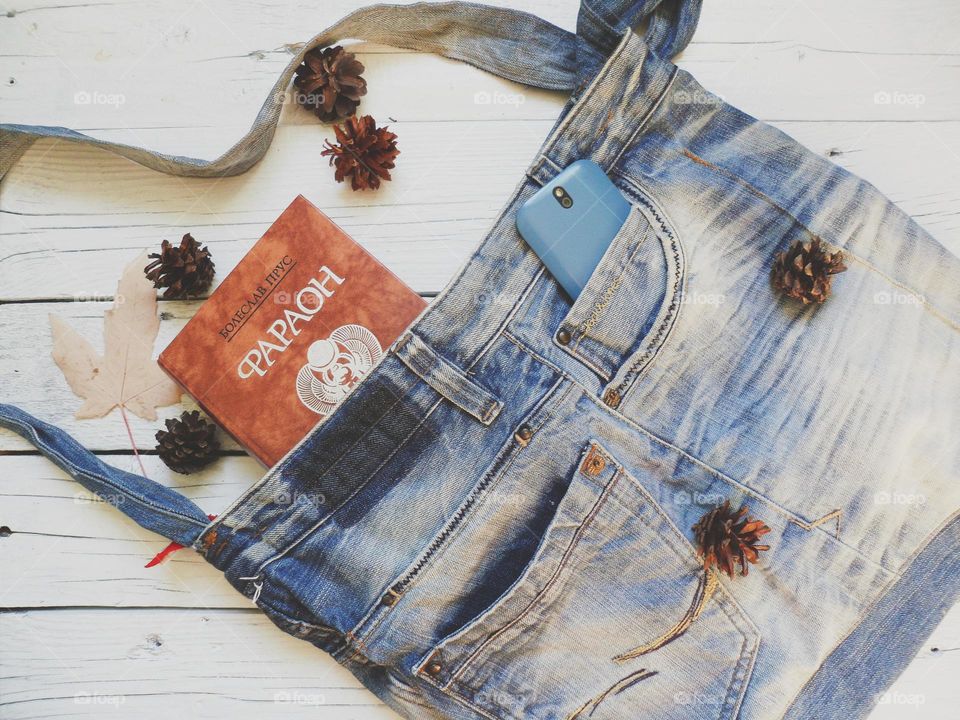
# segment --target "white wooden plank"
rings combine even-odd
[[[53,6],[46,0],[20,0],[14,10],[15,16],[36,38],[24,38],[24,51],[44,42],[76,49],[76,57],[103,64],[118,55],[144,51],[143,37],[167,40],[160,48],[196,59],[215,57],[196,46],[200,35],[208,25],[220,30],[203,36],[203,40],[225,56],[246,42],[265,55],[302,40],[359,6],[357,0],[328,0],[320,7],[308,0],[205,0],[202,8],[187,0],[91,3],[86,0],[60,0]],[[767,0],[715,0],[704,5],[694,41],[738,43],[788,38],[830,49],[912,51],[949,53],[957,51],[954,19],[958,8],[943,0],[915,0],[909,4],[896,0],[847,0],[841,4],[828,0],[806,0],[802,3],[778,3]],[[513,0],[509,6],[534,13],[565,28],[574,29],[578,3],[574,0]],[[111,37],[109,46],[92,32],[80,35],[70,30],[90,23],[90,14],[109,13]],[[503,5],[508,3],[481,0],[481,4]],[[35,55],[50,55],[51,47]],[[407,4],[416,0],[399,0],[399,4]]]
[[[184,154],[184,144],[137,129],[183,128],[206,139],[205,157],[215,157],[235,142],[251,122],[291,55],[282,51],[256,59],[231,58],[191,64],[181,54],[171,55],[159,68],[147,59],[128,73],[124,68],[95,67],[81,74],[58,58],[41,63],[35,59],[0,57],[0,77],[5,77],[3,118],[10,122],[68,126],[105,138],[104,129],[127,129],[134,142],[164,151]],[[764,120],[868,120],[943,121],[957,117],[960,101],[951,90],[960,80],[956,55],[833,51],[785,40],[757,43],[706,43],[690,45],[678,62],[706,87]],[[390,116],[404,122],[507,119],[549,119],[559,93],[550,93],[507,82],[468,65],[422,53],[360,52],[369,89],[360,109],[385,123]],[[315,123],[308,112],[290,107],[291,122]],[[886,103],[877,93],[900,93]],[[192,83],[181,82],[185,73],[195,77]],[[119,55],[125,65],[137,56]]]
[[[112,297],[121,267],[139,250],[189,231],[212,247],[221,280],[297,193],[302,192],[414,288],[426,294],[439,291],[483,236],[548,132],[550,121],[508,121],[492,123],[398,123],[402,149],[395,181],[375,193],[353,193],[333,183],[331,170],[303,147],[316,147],[322,139],[310,125],[282,126],[266,160],[244,176],[219,180],[187,180],[160,175],[103,152],[43,141],[30,150],[0,189],[0,300]],[[960,254],[960,123],[829,123],[785,122],[778,125],[806,146],[871,181],[953,251]]]
[[[254,717],[273,716],[371,720],[395,717],[330,658],[306,643],[286,636],[255,611],[112,609],[66,609],[2,614],[4,651],[0,656],[0,713],[8,720],[43,717],[100,718],[109,708],[121,711],[123,717],[164,718],[182,713],[190,717]],[[960,610],[954,609],[922,649],[909,670],[895,683],[870,720],[913,718],[943,720],[954,717],[956,704],[954,685],[960,666],[960,652],[948,652],[960,635]]]
[[[800,3],[784,3],[767,0],[715,0],[704,3],[693,43],[767,43],[787,40],[794,43],[837,52],[880,52],[954,55],[958,49],[955,29],[960,6],[943,0],[917,0],[907,3],[897,0],[845,0],[841,3],[831,0],[805,0]]]
[[[0,537],[0,566],[4,580],[0,587],[0,607],[106,606],[111,607],[250,607],[249,601],[230,586],[220,573],[189,549],[179,551],[159,566],[144,568],[145,564],[168,543],[163,537],[141,528],[112,505],[109,497],[100,500],[44,458],[33,455],[0,456],[0,522],[11,534]],[[141,456],[149,477],[182,493],[211,514],[218,514],[262,476],[263,469],[251,458],[223,457],[201,472],[184,477],[171,471],[155,456]],[[141,473],[139,465],[133,456],[105,456],[104,461],[130,472]]]
[[[198,717],[203,718],[246,717],[321,718],[335,720],[386,720],[397,717],[359,684],[353,676],[324,653],[305,642],[286,635],[255,609],[245,610],[86,610],[11,612],[0,615],[4,648],[0,656],[0,715],[7,720],[34,718],[101,718],[111,715],[126,718]]]

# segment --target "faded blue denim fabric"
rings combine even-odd
[[[863,718],[960,594],[960,262],[870,185],[717,98],[665,58],[687,42],[697,11],[671,24],[679,5],[613,4],[582,8],[577,38],[523,16],[556,45],[509,44],[505,37],[515,16],[492,10],[485,37],[498,48],[495,72],[573,90],[570,101],[491,230],[466,265],[340,408],[211,524],[202,511],[166,488],[103,465],[58,430],[8,406],[0,406],[0,422],[26,436],[89,488],[125,488],[135,500],[119,508],[161,535],[188,542],[286,631],[330,653],[398,712],[410,718],[496,719]],[[516,209],[563,168],[580,157],[600,163],[634,208],[582,294],[572,304],[515,231]],[[771,548],[744,578],[705,573],[693,547],[692,525],[725,499],[767,522]],[[820,307],[780,299],[769,286],[774,254],[814,235],[844,252],[849,270],[834,278],[834,295]],[[476,6],[446,5],[447,37],[478,31]],[[645,39],[625,27],[657,7]],[[435,15],[418,30],[438,38]],[[247,157],[203,172],[235,171]]]

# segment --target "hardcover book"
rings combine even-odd
[[[231,435],[266,466],[273,466],[319,422],[325,419],[370,371],[388,348],[427,305],[423,300],[306,199],[298,195],[161,354],[158,363]]]

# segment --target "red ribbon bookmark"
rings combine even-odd
[[[145,568],[151,568],[163,562],[168,557],[175,552],[183,548],[184,546],[175,542],[171,542],[152,559],[145,565]],[[216,518],[216,515],[207,515],[208,519],[212,521]]]

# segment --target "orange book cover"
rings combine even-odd
[[[231,435],[266,466],[273,466],[320,421],[327,418],[427,305],[421,298],[306,199],[298,195],[159,356],[159,364]]]

